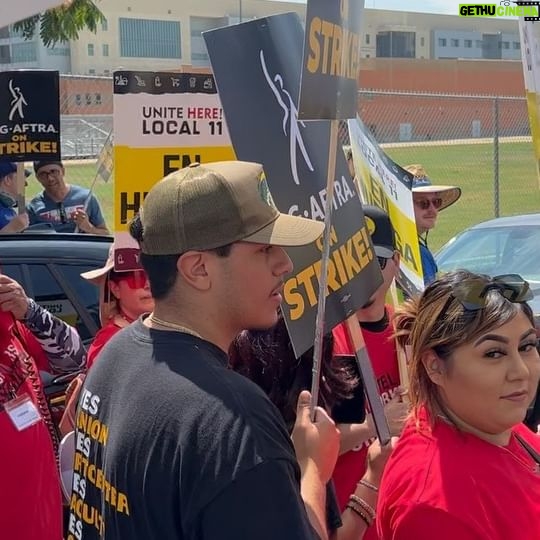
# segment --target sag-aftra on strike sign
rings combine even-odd
[[[60,127],[59,104],[59,75],[57,71],[9,71],[0,73],[0,161],[5,160],[15,162],[47,159],[52,160],[60,160]]]

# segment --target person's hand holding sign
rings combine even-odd
[[[292,438],[296,455],[301,471],[301,493],[310,522],[322,540],[328,538],[324,517],[325,513],[326,487],[327,482],[331,479],[339,451],[339,433],[333,421],[322,407],[316,407],[315,421],[311,422],[311,393],[303,390],[298,397],[296,419],[292,434]]]
[[[87,214],[84,209],[80,208],[73,212],[73,219],[76,223],[79,230],[88,233],[93,233],[95,228],[90,222]]]
[[[310,421],[310,392],[302,391],[298,400],[296,422],[292,433],[292,437],[298,462],[303,473],[308,469],[312,467],[316,470],[322,482],[325,483],[329,481],[333,472],[339,449],[339,433],[333,421],[322,408],[317,407],[315,422]]]

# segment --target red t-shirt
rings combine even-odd
[[[400,383],[399,368],[395,343],[393,336],[393,325],[389,322],[384,330],[377,332],[369,331],[362,327],[362,333],[377,381],[379,392],[385,404],[391,400]],[[338,502],[342,512],[345,508],[351,494],[355,491],[357,483],[365,473],[366,467],[367,450],[372,441],[370,440],[350,451],[339,456],[334,471],[333,476]],[[334,345],[334,354],[354,354],[354,347],[348,336],[346,325],[342,324],[333,329]],[[392,313],[387,305],[387,315],[390,320]]]
[[[13,322],[3,314],[0,318],[0,506],[0,536],[7,539],[28,540],[62,540],[62,505],[59,476],[50,434],[43,419],[21,431],[17,429],[5,410],[4,405],[13,398],[12,390],[16,397],[27,394],[39,410],[37,397],[21,358],[27,352],[38,369],[49,369],[47,359],[38,343],[22,324],[16,323],[24,345],[13,333]]]
[[[92,343],[89,348],[87,356],[87,371],[92,366],[97,356],[104,346],[121,328],[115,324],[112,318],[108,323],[97,332]]]
[[[471,434],[461,432],[440,419],[432,431],[422,413],[419,429],[411,419],[404,430],[386,466],[379,495],[377,526],[381,540],[498,540],[540,540],[540,475],[531,456],[526,452],[513,435],[507,448],[493,445]],[[540,453],[540,438],[520,423],[513,431],[521,436],[532,447]]]

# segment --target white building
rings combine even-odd
[[[117,69],[163,70],[179,68],[183,65],[208,66],[208,58],[201,32],[210,29],[247,20],[290,11],[296,12],[305,20],[305,4],[264,0],[127,0],[121,3],[116,0],[102,0],[97,4],[107,19],[95,34],[87,31],[81,33],[78,40],[69,44],[70,55],[64,45],[46,49],[35,41],[23,42],[20,37],[10,37],[6,28],[0,36],[0,69],[33,68],[45,68],[86,75],[108,75]],[[485,18],[469,18],[457,16],[458,3],[456,3],[456,16],[371,9],[364,9],[361,57],[385,57],[442,59],[455,58],[520,60],[520,47],[517,19]]]

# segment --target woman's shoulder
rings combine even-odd
[[[409,419],[392,454],[385,470],[384,479],[385,489],[408,493],[410,497],[416,500],[432,500],[437,494],[443,480],[446,486],[462,483],[467,477],[468,461],[477,457],[468,455],[471,448],[467,448],[467,442],[456,429],[437,419],[432,425],[424,416]]]

